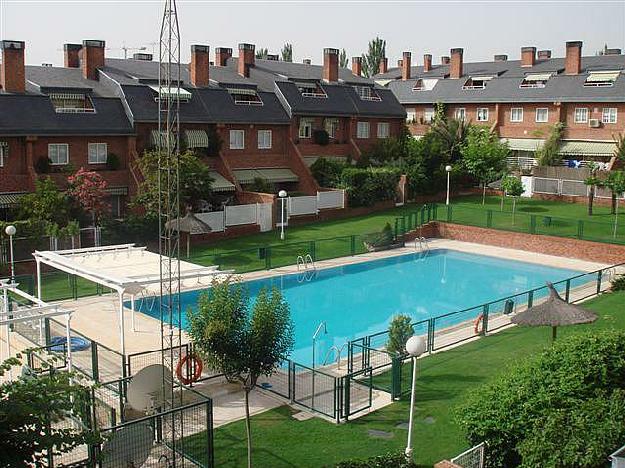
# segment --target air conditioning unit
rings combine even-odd
[[[589,119],[589,127],[594,128],[599,128],[601,125],[601,123],[599,119]]]

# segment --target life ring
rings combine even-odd
[[[483,330],[483,321],[484,315],[482,314],[480,314],[477,318],[474,323],[474,333],[476,334],[480,334]],[[480,326],[482,323],[482,330],[480,330]]]
[[[188,354],[179,360],[176,369],[176,375],[178,379],[182,384],[187,385],[197,381],[201,377],[203,366],[203,364],[200,358],[193,354]],[[193,368],[191,375],[187,376],[183,376],[183,368],[184,370],[189,359]]]

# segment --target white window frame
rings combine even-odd
[[[524,111],[522,107],[512,107],[510,113],[510,122],[517,123],[523,122],[524,116]],[[518,114],[515,119],[515,112]]]
[[[549,120],[549,109],[547,108],[536,108],[535,115],[535,122],[538,123],[547,123]],[[539,120],[539,115],[543,110],[545,114],[545,116],[544,120],[540,119]]]
[[[5,160],[7,159],[8,155],[8,146],[0,145],[0,167],[4,167],[5,165]]]
[[[489,108],[485,107],[481,107],[483,108],[477,108],[476,113],[476,121],[481,122],[488,122],[489,120]]]
[[[272,149],[272,130],[263,129],[265,130],[258,130],[257,135],[257,145],[258,149]]]
[[[607,124],[616,124],[617,122],[618,111],[617,108],[613,107],[607,108],[607,107],[602,109],[602,123]]]
[[[326,118],[324,122],[324,126],[326,131],[328,134],[329,138],[336,139],[340,124],[338,118]]]
[[[230,130],[229,135],[229,145],[230,149],[235,150],[240,150],[245,149],[245,130],[236,129],[234,130]],[[238,135],[240,135],[241,143],[239,146],[238,142]]]
[[[370,138],[370,123],[368,122],[364,122],[360,121],[358,122],[357,123],[357,138],[360,139],[366,139]]]
[[[313,120],[308,118],[301,118],[300,120],[299,129],[299,133],[298,131],[299,138],[305,139],[309,139],[312,138],[312,134]]]
[[[589,109],[585,107],[581,108],[575,108],[574,113],[574,123],[581,124],[583,124],[588,123],[589,115]],[[583,113],[583,119],[581,116]]]
[[[455,119],[458,120],[466,120],[466,108],[462,107],[463,108],[456,108],[455,113]]]
[[[432,122],[433,121],[436,114],[436,110],[432,107],[433,108],[426,108],[424,109],[424,113],[423,122],[427,124]]]
[[[412,123],[416,122],[417,117],[417,113],[415,108],[408,108],[410,109],[406,109],[406,122],[408,123]]]
[[[380,139],[386,139],[390,137],[390,123],[386,122],[378,122],[377,125],[377,138]]]
[[[107,143],[88,143],[88,164],[92,165],[93,164],[106,164],[108,156],[108,147]],[[95,159],[92,159],[92,151],[95,151]],[[102,154],[104,156],[103,161],[101,158]],[[103,154],[101,151],[103,148]]]
[[[61,166],[69,164],[69,145],[66,143],[56,143],[52,144],[48,144],[48,156],[51,165]],[[59,148],[65,148],[65,162],[56,162],[53,158],[53,149],[57,150],[56,151],[56,156],[60,155],[59,154]]]

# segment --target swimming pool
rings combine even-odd
[[[319,334],[315,348],[315,361],[319,364],[333,345],[340,346],[349,340],[385,330],[393,316],[400,313],[409,315],[417,321],[474,306],[545,285],[546,281],[556,282],[577,275],[579,271],[558,268],[437,248],[424,257],[417,253],[390,257],[321,270],[314,275],[293,274],[245,282],[253,299],[261,288],[275,286],[282,290],[289,304],[295,327],[295,344],[291,359],[308,366],[312,361],[312,337],[321,322],[326,321],[327,334]],[[182,309],[195,308],[201,291],[189,291],[181,294]],[[138,301],[136,309],[155,318],[159,317],[158,302]],[[184,314],[182,327],[186,327],[186,312]]]

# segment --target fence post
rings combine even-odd
[[[536,215],[531,215],[530,218],[530,234],[535,234],[536,232]]]
[[[566,287],[565,298],[566,302],[569,302],[570,298],[570,288],[571,284],[570,279],[567,279],[566,282]]]
[[[396,400],[400,398],[401,394],[401,360],[398,356],[394,355],[391,358],[392,369],[391,392],[391,396],[392,400]]]
[[[289,386],[289,395],[291,403],[294,403],[295,397],[295,369],[294,364],[293,362],[289,360],[288,362]]]
[[[447,222],[452,222],[452,205],[447,205],[447,219],[446,217]]]
[[[492,225],[493,211],[491,210],[487,210],[487,215],[486,226],[491,229]]]
[[[431,317],[428,321],[428,351],[430,354],[434,351],[435,329],[435,319]]]
[[[351,405],[350,396],[350,384],[351,376],[348,374],[343,377],[344,395],[343,402],[344,412],[344,416],[346,421],[348,420],[351,412],[350,403]]]
[[[401,219],[401,230],[402,236],[405,235],[406,231],[406,223],[405,216],[402,216]]]
[[[266,246],[265,251],[265,269],[267,270],[271,269],[271,248],[270,246]]]
[[[482,319],[482,328],[480,334],[481,336],[485,336],[488,328],[489,305],[490,304],[484,304],[483,306]]]
[[[315,247],[316,241],[315,242],[314,240],[309,242],[309,246],[310,254],[314,262],[315,260],[316,262],[316,245]]]
[[[584,221],[582,220],[578,220],[577,233],[578,240],[579,239],[583,239],[584,231]]]
[[[356,235],[351,235],[350,237],[350,241],[351,255],[354,256],[356,252]]]
[[[92,371],[92,375],[93,379],[96,383],[99,382],[99,378],[98,355],[98,351],[97,342],[96,342],[92,340],[91,343],[91,351]]]
[[[599,270],[597,273],[597,289],[596,293],[599,294],[601,291],[602,273],[602,270]]]
[[[51,341],[50,318],[45,318],[44,321],[45,344],[45,346],[49,346]]]
[[[532,290],[528,292],[528,303],[527,307],[528,309],[532,307],[533,305],[533,295],[534,291]]]

